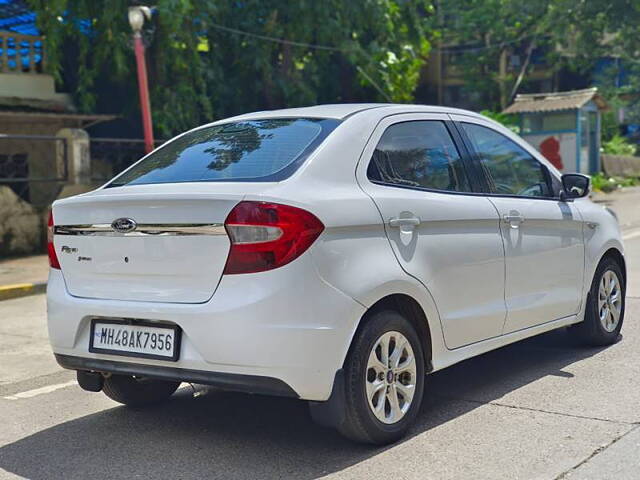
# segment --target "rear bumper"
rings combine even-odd
[[[310,256],[305,254],[290,264],[278,269],[258,274],[223,276],[214,296],[207,303],[189,304],[88,299],[71,296],[67,291],[63,274],[58,270],[51,270],[47,292],[49,337],[54,352],[65,368],[112,371],[105,366],[130,369],[118,372],[151,376],[218,385],[232,390],[253,391],[256,387],[246,388],[247,377],[266,393],[293,395],[306,400],[325,401],[330,396],[336,371],[341,368],[353,334],[365,310],[363,306],[325,282],[318,276]],[[109,355],[89,352],[90,322],[95,317],[128,318],[176,323],[183,330],[179,357],[176,362]],[[253,377],[265,378],[255,383]],[[270,386],[275,379],[279,386]],[[145,371],[133,371],[134,366]]]
[[[294,390],[281,380],[275,378],[249,375],[243,375],[166,367],[98,359],[78,357],[56,354],[55,357],[59,365],[66,369],[91,371],[127,375],[133,375],[172,381],[181,381],[193,383],[210,385],[225,389],[244,392],[297,398],[298,396]]]

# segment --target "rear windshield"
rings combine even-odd
[[[164,145],[127,171],[115,178],[107,187],[128,185],[185,182],[220,181],[279,181],[290,176],[340,122],[333,119],[281,118],[233,122],[199,129],[188,133]]]

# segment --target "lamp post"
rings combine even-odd
[[[151,14],[151,8],[144,6],[129,7],[128,14],[128,19],[133,31],[134,48],[136,60],[140,103],[142,117],[145,147],[145,153],[151,152],[154,147],[153,130],[150,105],[145,57],[145,48],[143,43],[141,31],[144,24],[145,18],[150,20]]]

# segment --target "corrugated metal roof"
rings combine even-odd
[[[516,96],[514,103],[505,109],[503,113],[513,114],[514,113],[531,113],[552,111],[578,109],[587,103],[592,100],[596,103],[599,109],[606,109],[607,105],[603,98],[597,92],[597,88],[591,88],[587,89],[562,92],[527,94],[520,94]]]
[[[0,0],[0,30],[10,31],[27,35],[41,35],[35,24],[36,19],[36,15],[28,6],[24,0]]]

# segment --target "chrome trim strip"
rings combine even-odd
[[[227,234],[223,224],[214,223],[212,224],[138,224],[135,230],[123,233],[115,231],[110,224],[61,225],[54,226],[54,235],[100,236],[111,236],[115,237],[130,236],[174,236],[197,235],[225,235]]]

